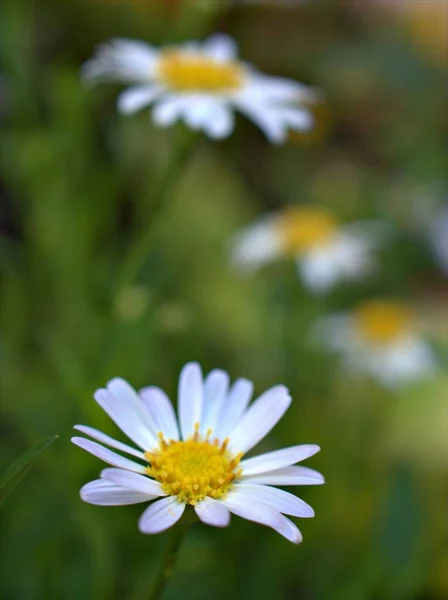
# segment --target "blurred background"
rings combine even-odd
[[[259,452],[299,443],[318,443],[323,451],[306,464],[325,474],[327,485],[296,490],[316,511],[316,518],[299,522],[305,541],[296,548],[273,532],[235,517],[225,531],[195,525],[185,543],[165,598],[191,600],[225,599],[376,600],[442,600],[448,593],[446,546],[446,340],[447,258],[434,248],[431,224],[446,203],[446,134],[447,1],[442,0],[263,2],[186,2],[182,0],[4,0],[0,22],[0,159],[2,318],[0,346],[2,411],[1,470],[48,435],[60,434],[1,508],[2,548],[0,595],[5,600],[144,600],[167,542],[166,536],[139,535],[136,522],[143,506],[104,508],[84,504],[77,495],[81,485],[96,477],[103,464],[69,443],[73,423],[85,423],[123,439],[91,397],[112,376],[126,377],[135,387],[158,384],[174,398],[179,370],[187,360],[198,360],[206,371],[217,366],[254,381],[257,394],[280,381],[289,387],[295,402],[277,428],[256,448]],[[314,108],[316,127],[309,134],[292,134],[285,145],[273,148],[253,125],[241,117],[231,138],[217,144],[199,136],[161,208],[155,196],[184,129],[154,129],[146,110],[130,118],[119,117],[114,104],[120,86],[103,85],[91,90],[81,84],[79,69],[98,43],[117,36],[141,39],[156,45],[199,38],[219,30],[236,38],[243,58],[267,73],[289,77],[324,90],[324,100]],[[314,298],[301,286],[293,261],[280,261],[249,277],[235,273],[228,262],[228,242],[238,229],[263,214],[296,203],[325,204],[344,220],[378,216],[390,222],[395,235],[382,253],[378,277],[340,287],[324,298]],[[309,331],[316,319],[378,294],[401,297],[418,310],[441,366],[433,378],[393,392],[361,376],[349,378],[336,359],[309,344]],[[151,246],[136,276],[125,276],[123,262],[150,230]]]

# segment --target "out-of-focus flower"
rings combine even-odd
[[[251,66],[238,60],[236,44],[229,36],[215,35],[204,42],[189,42],[176,46],[168,46],[159,50],[143,42],[120,39],[114,40],[99,47],[94,57],[83,66],[84,77],[90,81],[107,80],[133,84],[118,97],[118,110],[124,114],[131,114],[149,105],[153,105],[152,115],[154,123],[160,126],[168,126],[181,119],[193,130],[201,130],[214,139],[224,138],[230,135],[234,127],[233,109],[237,110],[252,120],[265,134],[272,143],[283,143],[290,130],[299,131],[309,130],[313,123],[312,115],[305,105],[314,99],[315,94],[310,88],[289,79],[267,76],[258,72]]]
[[[428,342],[424,338],[416,315],[405,305],[399,302],[385,299],[366,301],[350,313],[339,314],[325,317],[317,323],[316,332],[319,342],[327,349],[341,354],[347,367],[353,371],[365,372],[389,387],[395,388],[412,381],[424,378],[435,372],[436,360]]]
[[[364,221],[348,224],[340,224],[332,212],[326,209],[312,206],[299,206],[286,208],[282,213],[264,218],[242,230],[235,238],[232,249],[234,263],[243,269],[254,270],[283,256],[292,256],[296,258],[299,274],[306,286],[314,292],[325,292],[341,280],[354,279],[372,272],[375,265],[373,252],[382,242],[384,230],[379,223],[372,221]]]
[[[294,465],[320,451],[318,446],[309,444],[290,447],[243,460],[243,455],[257,444],[275,426],[290,405],[291,398],[286,387],[278,385],[265,392],[248,407],[253,391],[252,382],[240,378],[230,388],[228,374],[221,370],[213,370],[203,379],[201,368],[197,363],[187,363],[180,374],[178,401],[178,421],[168,396],[158,387],[146,387],[138,393],[123,379],[114,379],[95,393],[95,399],[117,425],[140,449],[121,443],[90,427],[79,425],[74,427],[102,444],[80,437],[71,438],[74,443],[113,466],[102,471],[100,479],[88,483],[80,490],[81,498],[87,502],[99,505],[123,505],[145,502],[160,498],[144,511],[139,522],[140,532],[150,534],[158,533],[174,525],[181,517],[188,505],[193,507],[200,520],[209,525],[223,527],[229,524],[231,513],[272,528],[290,541],[298,544],[302,538],[298,529],[284,514],[300,517],[312,517],[315,513],[310,506],[292,494],[271,486],[314,485],[325,483],[322,475],[311,469]],[[106,448],[102,443],[138,459],[130,460]]]

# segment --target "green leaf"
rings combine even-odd
[[[9,467],[3,474],[0,479],[0,506],[25,476],[32,466],[35,460],[60,436],[55,435],[48,438],[34,448],[26,452],[12,463]]]

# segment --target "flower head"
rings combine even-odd
[[[429,345],[422,336],[416,315],[403,303],[386,299],[366,301],[349,314],[341,314],[323,318],[317,325],[317,331],[320,343],[330,350],[336,351],[344,357],[346,365],[351,369],[367,373],[387,386],[394,388],[410,381],[425,377],[433,372],[435,365],[435,359]]]
[[[362,222],[345,225],[341,224],[330,210],[314,206],[297,206],[284,209],[281,213],[263,219],[243,229],[235,239],[233,246],[233,255],[234,263],[241,268],[254,270],[283,256],[295,258],[300,277],[312,292],[325,292],[341,280],[354,279],[372,272],[374,267],[373,252],[381,243],[383,236],[382,227],[373,222]]]
[[[188,363],[182,370],[179,382],[178,421],[170,400],[162,390],[156,387],[146,387],[138,393],[123,379],[114,379],[95,393],[95,400],[139,449],[120,442],[90,427],[79,425],[74,427],[102,444],[78,436],[71,439],[74,443],[113,466],[102,471],[99,479],[86,484],[81,490],[81,498],[87,502],[99,505],[126,505],[156,500],[142,514],[139,524],[141,533],[157,533],[170,527],[180,519],[188,504],[193,507],[200,520],[207,524],[219,527],[228,526],[231,513],[272,528],[295,544],[302,540],[299,530],[284,514],[300,517],[311,517],[315,514],[310,506],[292,494],[271,486],[276,485],[316,485],[324,482],[322,475],[311,469],[293,465],[319,452],[319,447],[311,444],[295,446],[245,459],[244,455],[260,441],[277,423],[290,405],[291,399],[286,388],[281,385],[271,388],[249,405],[253,389],[252,382],[240,378],[230,387],[227,372],[213,369],[204,379],[198,363]],[[138,460],[130,459],[103,446],[114,448]]]
[[[272,143],[282,143],[286,138],[289,130],[303,131],[312,128],[312,116],[303,103],[312,101],[315,95],[309,88],[291,80],[263,75],[249,65],[238,60],[235,42],[228,36],[214,35],[203,43],[189,42],[180,45],[157,49],[142,42],[127,40],[114,40],[100,47],[93,58],[84,65],[83,72],[86,79],[91,81],[110,80],[133,84],[119,96],[118,107],[121,113],[131,114],[146,106],[153,105],[153,120],[157,125],[168,126],[181,119],[192,129],[204,131],[209,137],[217,139],[229,136],[234,126],[233,108],[247,116],[259,126]]]

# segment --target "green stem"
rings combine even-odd
[[[144,227],[141,235],[132,246],[128,254],[123,261],[117,279],[118,291],[132,285],[139,274],[144,264],[150,250],[156,229],[155,224],[160,213],[166,201],[175,188],[195,146],[194,142],[197,137],[189,135],[182,138],[173,152],[172,156],[159,187],[154,196],[154,203],[152,209],[151,223]]]
[[[177,558],[179,549],[187,531],[191,521],[188,519],[182,519],[180,523],[173,529],[166,551],[164,558],[161,565],[151,593],[148,600],[159,600],[162,598],[167,585],[171,578]]]

